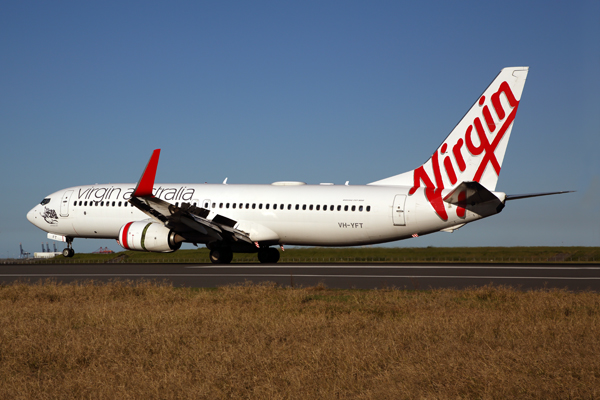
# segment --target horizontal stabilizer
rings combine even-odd
[[[491,192],[478,182],[472,181],[468,182],[463,182],[454,189],[454,190],[444,197],[444,201],[451,204],[464,206],[464,204],[474,205],[496,200],[495,201],[499,200],[498,197]]]
[[[508,195],[506,196],[506,200],[511,200],[522,199],[527,198],[544,196],[551,195],[568,193],[572,193],[575,191],[560,191],[558,192],[552,192],[536,193],[528,194]]]

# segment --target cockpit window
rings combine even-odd
[[[40,204],[43,205],[44,205],[48,204],[51,200],[50,198],[46,198],[42,200]]]

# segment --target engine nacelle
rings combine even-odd
[[[180,236],[162,224],[153,222],[147,222],[140,221],[136,222],[130,222],[121,227],[119,234],[119,244],[124,248],[128,250],[133,250],[153,252],[172,252],[179,249],[184,239]]]

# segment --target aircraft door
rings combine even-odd
[[[60,215],[63,217],[68,217],[69,215],[69,203],[72,193],[73,195],[73,190],[69,190],[63,194],[61,201],[60,210]]]
[[[392,216],[393,220],[393,224],[396,226],[405,226],[406,224],[405,213],[405,209],[406,195],[396,195],[394,199],[393,208],[392,210],[393,214]]]

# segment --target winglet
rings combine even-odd
[[[155,149],[140,179],[132,196],[139,197],[148,196],[152,196],[152,192],[154,184],[157,168],[160,153],[160,149]]]

